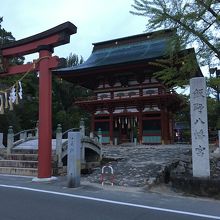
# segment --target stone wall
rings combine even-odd
[[[193,177],[192,172],[192,162],[190,157],[186,160],[181,160],[170,168],[170,180],[172,187],[173,187],[178,190],[188,193],[201,196],[207,196],[211,197],[220,198],[220,156],[212,156],[210,159],[210,169],[211,173],[210,178],[197,178]]]

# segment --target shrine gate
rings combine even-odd
[[[66,22],[53,28],[43,32],[30,37],[13,42],[9,44],[5,44],[0,47],[0,56],[2,62],[0,72],[0,77],[11,76],[9,75],[20,74],[25,73],[33,70],[35,71],[39,71],[39,131],[38,154],[38,178],[42,179],[46,178],[50,178],[52,174],[51,159],[52,148],[51,144],[52,134],[51,106],[51,94],[52,90],[51,79],[51,71],[54,69],[59,67],[59,58],[56,56],[52,56],[53,51],[54,53],[54,48],[59,46],[70,42],[70,35],[75,34],[77,30],[76,26],[69,22]],[[30,54],[39,52],[39,59],[35,62],[21,65],[9,66],[9,59]]]

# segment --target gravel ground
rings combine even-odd
[[[135,146],[131,144],[124,144],[117,146],[103,146],[103,162],[102,166],[95,168],[92,173],[88,175],[84,175],[82,178],[86,181],[93,183],[100,183],[101,181],[102,168],[104,165],[108,165],[112,166],[114,173],[114,185],[118,186],[133,187],[149,187],[158,183],[162,181],[161,178],[163,179],[166,168],[170,166],[171,164],[183,159],[185,160],[189,160],[191,153],[191,145],[139,145]],[[104,184],[110,184],[112,179],[112,175],[110,173],[110,169],[106,168],[104,170]]]

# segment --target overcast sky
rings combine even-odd
[[[51,28],[67,21],[72,22],[77,28],[77,33],[71,36],[70,44],[61,46],[55,50],[55,54],[60,57],[67,57],[71,52],[82,56],[86,60],[91,53],[92,49],[92,43],[94,43],[137,34],[143,33],[145,30],[146,19],[143,17],[133,15],[129,13],[133,0],[36,0],[38,1],[30,0],[2,0],[0,8],[0,16],[3,16],[2,27],[11,32],[16,39],[17,40],[33,35]],[[30,57],[27,59],[31,59],[34,57]]]

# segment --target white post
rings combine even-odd
[[[100,127],[98,130],[98,135],[99,139],[98,141],[101,145],[102,143],[102,132]]]
[[[134,144],[136,147],[137,143],[137,138],[134,138]]]
[[[68,135],[68,151],[67,170],[67,175],[68,187],[79,187],[80,185],[80,181],[81,163],[81,136],[80,132],[69,132]]]
[[[3,141],[3,133],[0,133],[0,148],[4,148]]]
[[[209,153],[208,130],[207,109],[206,86],[205,77],[197,77],[190,80],[190,102],[191,122],[191,126],[192,148],[192,158],[193,172],[193,176],[195,177],[210,178],[210,164]]]
[[[85,126],[84,119],[81,119],[80,122],[80,127],[81,137],[83,138],[85,135]]]
[[[7,155],[10,155],[11,154],[11,150],[13,147],[14,142],[14,138],[13,127],[11,126],[9,126],[7,137]]]
[[[58,163],[58,167],[62,167],[63,163],[62,165],[62,128],[60,124],[57,125],[56,136],[56,152]]]

